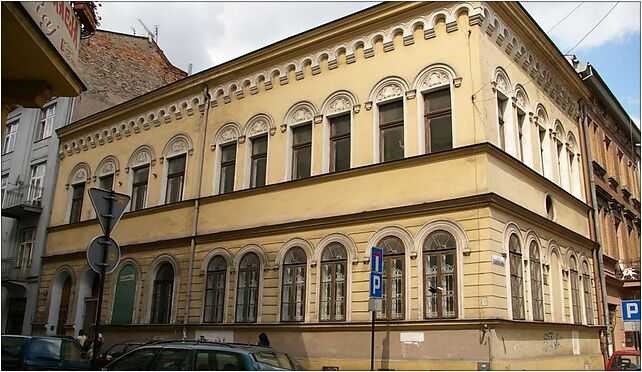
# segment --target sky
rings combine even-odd
[[[130,34],[143,35],[147,34],[139,19],[152,31],[158,26],[158,43],[173,64],[187,72],[189,63],[193,64],[192,72],[196,73],[315,27],[374,5],[375,2],[150,2],[113,2],[101,1],[99,9],[100,29]],[[639,126],[640,120],[640,2],[588,2],[521,2],[524,7],[554,42],[562,53],[575,54],[581,62],[589,61],[599,73],[631,117]],[[582,42],[571,50],[583,38]]]

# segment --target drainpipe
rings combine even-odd
[[[209,103],[208,88],[206,84],[203,91],[204,99],[204,114],[202,123],[200,141],[199,145],[201,150],[199,155],[198,163],[198,167],[196,175],[196,197],[194,201],[194,206],[192,232],[190,242],[190,256],[188,274],[188,278],[185,309],[184,313],[182,339],[187,340],[187,333],[189,314],[193,276],[195,256],[196,240],[199,213],[201,192],[201,183],[204,164],[205,147],[210,101]]]
[[[588,117],[585,105],[580,105],[581,111],[581,127],[586,150],[587,166],[590,188],[592,213],[595,234],[594,234],[597,247],[595,253],[598,265],[598,275],[600,280],[603,320],[606,327],[606,332],[607,350],[601,350],[606,364],[613,348],[613,341],[611,338],[611,331],[608,316],[608,300],[606,288],[603,259],[603,255],[600,230],[600,222],[597,213],[598,210],[595,185],[594,172],[591,159],[592,159],[591,148],[589,144],[588,131]],[[592,76],[589,75],[582,80]]]

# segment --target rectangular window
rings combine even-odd
[[[562,169],[563,145],[561,141],[557,141],[556,145],[557,153],[556,151],[557,157],[557,161],[558,181],[560,186],[562,186],[562,176]]]
[[[383,162],[401,159],[404,157],[404,135],[403,102],[402,100],[385,104],[379,105],[380,151],[380,161]]]
[[[70,223],[80,222],[81,216],[82,208],[84,193],[85,183],[84,182],[77,184],[73,185],[72,200],[70,216]]]
[[[591,281],[589,275],[585,274],[583,276],[584,299],[585,303],[586,316],[587,324],[589,325],[593,325],[593,306],[591,292]]]
[[[13,121],[15,122],[7,123],[6,128],[6,133],[4,145],[3,154],[6,154],[14,151],[17,138],[18,125],[18,121]]]
[[[546,176],[546,175],[545,168],[546,170],[544,159],[545,143],[546,131],[543,127],[538,127],[539,139],[539,155],[541,168],[542,176]]]
[[[145,166],[134,169],[133,180],[132,196],[131,205],[132,206],[131,210],[133,211],[145,208],[147,187],[148,183],[149,165],[145,165]]]
[[[22,230],[20,244],[16,257],[15,267],[20,268],[20,270],[25,271],[30,266],[32,258],[33,248],[35,242],[36,228],[30,228]]]
[[[37,136],[37,140],[41,140],[49,137],[52,135],[54,123],[55,115],[55,109],[57,105],[53,104],[41,110],[41,117],[40,122],[38,128]]]
[[[169,159],[167,180],[166,197],[165,204],[181,201],[182,197],[185,171],[186,155],[182,155],[177,157]]]
[[[424,96],[426,145],[426,152],[431,153],[451,149],[453,145],[452,142],[452,114],[451,109],[450,88],[444,89],[429,93]]]
[[[34,202],[38,202],[41,200],[42,196],[43,187],[46,168],[46,163],[41,163],[31,167],[31,174],[29,192],[29,201]]]
[[[502,98],[498,96],[497,98],[498,120],[498,134],[499,138],[500,148],[505,151],[506,140],[505,135],[505,112],[508,105],[508,100]]]
[[[518,123],[518,153],[520,161],[524,162],[525,161],[524,156],[524,141],[525,143],[524,135],[524,131],[526,116],[524,113],[518,111],[517,117]]]
[[[2,204],[3,204],[5,196],[7,190],[9,177],[8,175],[4,175],[1,179],[1,200]]]
[[[252,139],[251,168],[251,187],[258,187],[266,185],[267,150],[267,143],[268,139],[266,134]]]
[[[309,177],[311,173],[312,125],[311,123],[309,124],[301,125],[293,128],[292,131],[293,138],[292,151],[292,161],[293,165],[292,174],[292,179],[299,179]]]
[[[219,193],[223,193],[232,192],[234,189],[235,167],[236,150],[236,143],[227,145],[221,147],[221,169],[219,189]]]
[[[107,190],[112,190],[113,188],[114,174],[112,173],[113,174],[105,175],[99,178],[99,188]]]
[[[338,116],[329,119],[330,123],[330,172],[345,170],[350,168],[350,154],[351,142],[350,113]]]

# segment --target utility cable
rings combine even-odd
[[[586,34],[570,49],[564,54],[567,55],[573,50],[587,37],[595,30],[614,9],[619,3],[620,2],[616,2],[612,8],[606,13],[594,27]]]

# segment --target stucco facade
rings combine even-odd
[[[369,247],[383,244],[388,271],[386,312],[377,323],[376,368],[413,369],[475,369],[480,361],[496,369],[602,369],[593,268],[593,248],[585,194],[578,103],[588,92],[573,69],[517,3],[385,3],[298,35],[79,121],[59,131],[61,160],[47,243],[36,326],[41,333],[76,333],[86,325],[86,299],[95,276],[84,259],[86,243],[101,232],[85,190],[113,173],[113,190],[137,196],[112,235],[122,248],[122,263],[106,280],[102,324],[107,343],[137,339],[195,337],[255,343],[260,332],[268,333],[272,345],[297,357],[308,367],[369,368]],[[339,119],[349,123],[349,135],[335,135]],[[65,321],[59,320],[59,301],[70,303]],[[349,138],[349,151],[340,152],[338,142]]]

